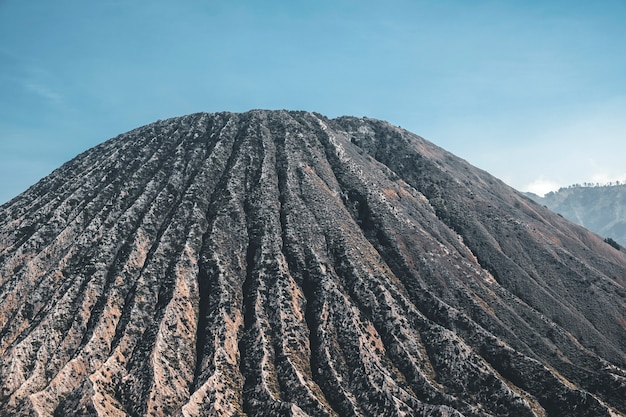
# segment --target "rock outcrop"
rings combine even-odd
[[[603,242],[600,237],[556,215],[481,170],[409,132],[377,120],[346,117],[330,120],[313,112],[253,111],[246,113],[197,114],[157,122],[116,137],[76,157],[0,209],[0,415],[203,416],[416,416],[613,416],[626,414],[626,255]]]

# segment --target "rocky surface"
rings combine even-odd
[[[381,121],[347,117],[330,120],[312,112],[254,111],[246,113],[197,114],[158,122],[123,134],[76,157],[21,195],[0,208],[0,415],[214,416],[613,416],[626,414],[626,255],[603,242],[598,236],[558,216],[484,172],[415,135]]]

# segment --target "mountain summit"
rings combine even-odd
[[[245,113],[196,114],[157,122],[119,136],[81,154],[0,208],[0,415],[215,416],[613,416],[626,414],[626,256],[587,230],[565,220],[489,175],[416,135],[382,121],[349,117],[330,119],[311,112],[253,111]]]

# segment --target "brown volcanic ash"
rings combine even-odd
[[[380,121],[347,117],[330,120],[314,113],[254,111],[242,114],[198,114],[162,121],[131,131],[82,154],[0,209],[0,415],[133,415],[363,416],[400,415],[472,416],[606,416],[626,413],[626,256],[592,234],[539,206],[494,178],[415,135]]]

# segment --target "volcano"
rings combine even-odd
[[[0,208],[0,416],[617,416],[626,414],[626,255],[593,233],[562,218],[483,171],[414,134],[383,121],[351,117],[329,118],[310,112],[256,110],[244,113],[199,113],[157,122],[131,131],[84,152]]]

